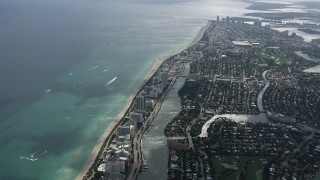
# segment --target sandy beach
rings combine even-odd
[[[166,60],[172,56],[173,55],[169,55],[169,56],[162,57],[157,60],[147,75],[145,79],[145,81],[149,79],[152,77],[152,76],[157,70]],[[206,25],[202,27],[199,31],[197,35],[187,47],[186,49],[194,45],[201,40],[205,32],[210,26],[212,23],[212,21],[208,20]],[[144,84],[145,82],[141,84],[145,85]]]
[[[129,97],[128,101],[123,109],[113,120],[104,132],[97,142],[92,151],[85,164],[83,168],[76,178],[78,180],[79,178],[79,180],[83,179],[83,176],[85,176],[91,166],[94,162],[104,142],[108,137],[111,133],[114,128],[117,128],[117,125],[125,114],[128,109],[129,109],[132,102],[134,98],[134,95],[133,95]],[[107,144],[109,143],[108,141]]]
[[[105,140],[111,135],[112,131],[116,128],[120,121],[125,115],[130,106],[133,102],[134,98],[136,94],[135,94],[131,96],[130,96],[124,108],[123,109],[113,120],[101,136],[94,147],[83,168],[76,178],[77,180],[81,180],[86,174],[89,170],[89,169],[94,162],[99,152],[102,147]],[[158,69],[168,58],[172,56],[173,55],[169,55],[169,56],[162,57],[157,60],[154,64],[151,69],[146,76],[143,82],[139,87],[137,91],[138,93],[145,84],[153,75]],[[204,34],[207,29],[209,28],[212,23],[212,21],[208,21],[207,24],[200,29],[197,35],[187,47],[188,48],[200,41]]]
[[[212,22],[211,20],[208,20],[206,25],[202,27],[199,31],[197,35],[193,40],[188,46],[187,48],[188,48],[194,45],[199,42],[202,38],[206,30],[211,26]]]

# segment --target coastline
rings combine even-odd
[[[122,118],[126,113],[126,112],[130,107],[131,103],[133,102],[134,96],[135,95],[131,95],[128,100],[125,106],[122,110],[112,121],[103,133],[97,142],[87,160],[83,168],[80,172],[75,179],[80,180],[82,180],[93,164],[98,154],[107,138],[109,138],[110,135],[112,135],[112,131],[116,128],[117,128]],[[110,139],[107,141],[107,145],[109,143]]]
[[[185,49],[181,50],[182,51],[191,47],[197,43],[201,40],[206,30],[211,26],[212,22],[211,20],[207,20],[207,24],[201,28],[198,32],[198,34],[194,37],[192,41]],[[145,78],[145,81],[151,78],[152,76],[163,63],[168,59],[174,55],[167,55],[169,56],[161,57],[154,63],[154,64],[151,69],[148,73]],[[142,84],[143,85],[145,82],[142,83]],[[140,87],[139,88],[140,90]]]
[[[87,173],[89,171],[95,160],[102,148],[104,148],[105,150],[104,144],[109,144],[110,138],[114,131],[119,125],[122,119],[130,108],[133,103],[134,98],[141,89],[146,83],[154,74],[165,61],[171,57],[173,56],[171,55],[163,57],[162,57],[157,60],[154,64],[137,90],[136,93],[130,96],[125,106],[122,110],[112,121],[108,126],[99,139],[94,147],[87,160],[84,166],[75,179],[80,180],[84,179],[83,178]],[[207,24],[200,29],[196,36],[188,46],[184,49],[182,51],[194,45],[201,40],[203,36],[207,29],[211,26],[212,22],[211,20],[207,20]]]
[[[187,47],[186,49],[189,48],[199,42],[202,38],[207,29],[212,25],[212,20],[207,20],[207,24],[200,29],[197,35]]]

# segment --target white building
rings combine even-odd
[[[126,158],[130,160],[132,156],[127,150],[121,149],[115,152],[115,157],[119,158],[123,157],[121,158]]]
[[[100,164],[98,168],[97,167],[97,171],[103,172],[107,172],[106,165],[107,164]]]

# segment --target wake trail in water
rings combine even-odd
[[[41,148],[36,151],[32,153],[28,156],[20,156],[19,158],[23,160],[26,160],[35,161],[39,160],[39,157],[44,155],[49,152],[46,150],[43,149],[45,148]]]
[[[117,78],[118,77],[114,77],[113,79],[108,82],[107,82],[106,86],[107,86],[113,83]]]
[[[101,66],[91,66],[91,69],[96,69],[100,67]]]
[[[20,156],[20,159],[24,160],[37,161],[39,159],[27,157],[23,156]]]

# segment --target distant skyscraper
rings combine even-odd
[[[220,19],[218,14],[217,19],[218,22]]]
[[[226,21],[229,22],[230,20],[229,16],[227,16]]]

